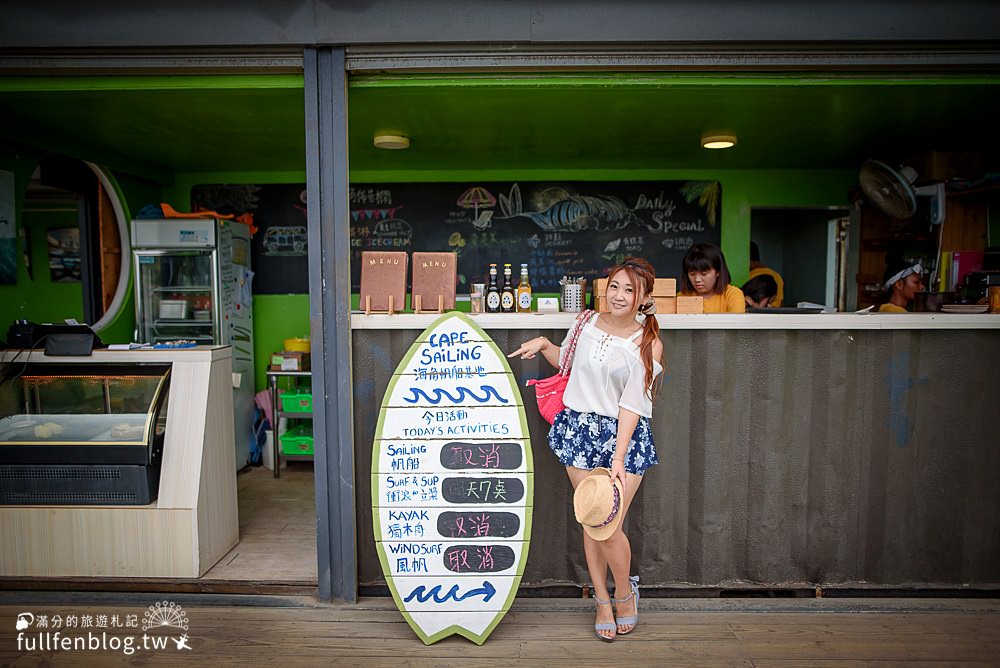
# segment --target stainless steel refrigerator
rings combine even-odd
[[[241,223],[215,219],[139,219],[132,222],[132,240],[136,304],[136,341],[155,344],[183,340],[203,344],[230,345],[233,349],[235,464],[237,471],[248,463],[253,430],[254,394],[251,249],[249,228]]]

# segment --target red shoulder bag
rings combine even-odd
[[[577,317],[567,350],[561,362],[559,370],[555,375],[541,379],[528,379],[527,386],[535,386],[537,405],[542,416],[548,423],[552,424],[556,415],[565,408],[563,397],[569,378],[573,359],[581,331],[590,318],[595,312],[591,310],[586,310]]]

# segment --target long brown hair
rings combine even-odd
[[[655,379],[653,365],[653,344],[659,337],[659,328],[657,320],[654,314],[655,309],[652,305],[652,295],[655,277],[655,270],[649,262],[642,258],[629,257],[624,259],[622,263],[611,267],[608,272],[608,282],[619,272],[625,272],[633,286],[639,288],[635,304],[635,312],[644,314],[643,333],[639,343],[640,357],[645,369],[645,385],[647,395],[652,399],[659,388],[660,383],[654,383]]]

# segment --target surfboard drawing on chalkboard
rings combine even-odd
[[[481,645],[506,613],[514,599],[526,561],[531,528],[533,465],[525,411],[519,391],[505,357],[492,340],[466,315],[454,311],[439,318],[418,337],[396,369],[383,398],[373,445],[372,486],[374,536],[382,569],[397,606],[416,634],[428,645],[456,633]]]

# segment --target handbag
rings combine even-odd
[[[580,334],[584,326],[595,312],[591,310],[586,310],[577,317],[567,350],[561,362],[559,370],[555,375],[541,379],[529,379],[526,385],[535,387],[537,404],[541,415],[548,423],[552,424],[557,414],[564,409],[563,396],[568,383],[573,359]]]

